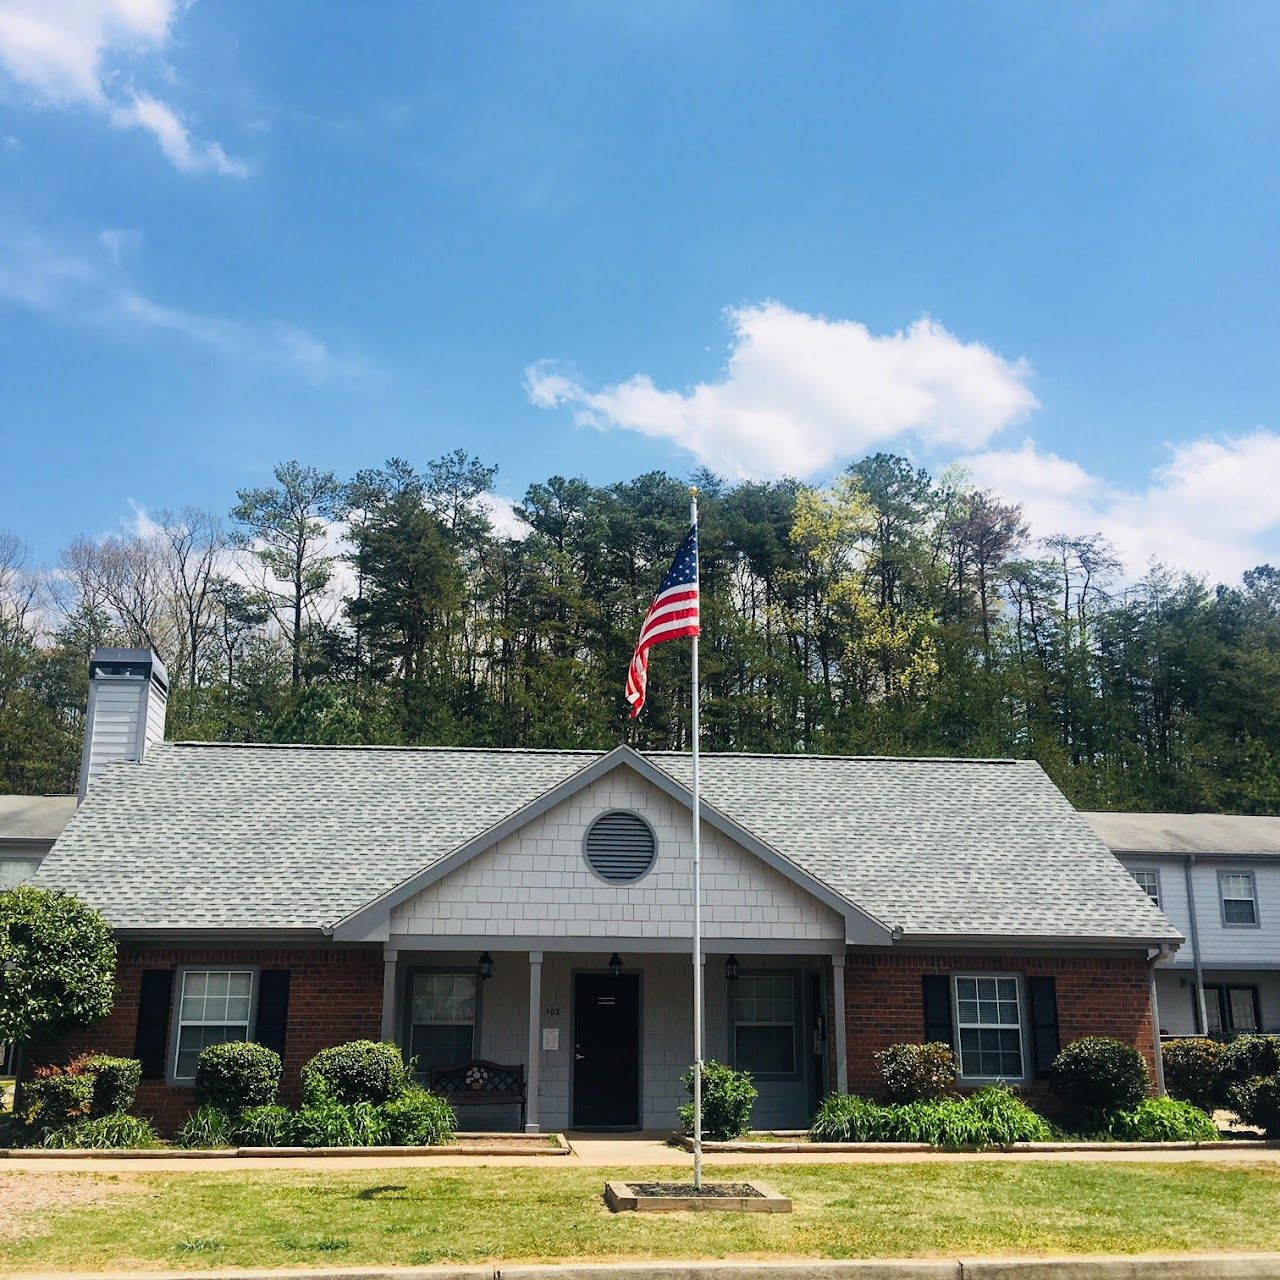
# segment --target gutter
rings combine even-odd
[[[1207,1035],[1207,1010],[1205,998],[1202,962],[1199,938],[1192,870],[1197,856],[1189,853],[1184,863],[1184,875],[1190,925],[1190,936],[1196,988],[1195,1005],[1198,1034],[1202,1036]]]

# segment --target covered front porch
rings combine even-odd
[[[556,939],[556,950],[539,949],[534,938],[395,936],[384,946],[383,1037],[398,1042],[426,1080],[433,1069],[476,1060],[521,1066],[527,1099],[524,1126],[528,1133],[569,1129],[668,1131],[678,1125],[678,1107],[688,1099],[680,1080],[693,1058],[692,961],[688,940],[617,938],[615,948],[599,939]],[[704,1055],[752,1072],[760,1094],[753,1123],[760,1128],[806,1127],[823,1095],[848,1081],[844,1019],[831,1013],[844,1007],[844,942],[716,938],[704,944]],[[520,1122],[518,1103],[458,1107],[460,1123],[467,1129],[514,1129]]]

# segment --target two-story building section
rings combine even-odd
[[[1202,1034],[1226,1037],[1253,1032],[1280,1032],[1280,818],[1212,814],[1088,813],[1083,815],[1150,897],[1187,940],[1169,962],[1157,970],[1158,1019],[1162,1036]]]

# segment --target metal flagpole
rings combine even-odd
[[[694,1121],[694,1186],[701,1191],[703,1179],[702,1124],[703,1018],[703,991],[701,929],[701,876],[699,754],[700,718],[699,657],[699,637],[696,632],[692,637],[692,688],[691,711],[692,765],[693,889],[693,1008],[694,1030],[694,1080],[693,1099]],[[691,524],[696,532],[698,524],[697,488],[691,487]],[[701,613],[700,588],[700,551],[699,547],[696,586],[699,592],[699,618]]]

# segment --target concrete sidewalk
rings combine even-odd
[[[111,1173],[192,1172],[267,1169],[370,1171],[382,1168],[536,1167],[545,1170],[586,1168],[689,1167],[691,1154],[667,1145],[665,1135],[645,1134],[600,1137],[569,1133],[572,1155],[552,1159],[542,1156],[379,1155],[374,1149],[368,1155],[261,1157],[157,1155],[143,1159],[103,1156],[58,1158],[15,1155],[0,1161],[0,1171],[81,1172]],[[713,1152],[704,1156],[707,1167],[866,1164],[887,1164],[1045,1161],[1119,1163],[1203,1163],[1260,1164],[1280,1162],[1280,1147],[1238,1147],[1227,1145],[1194,1150],[1040,1151],[961,1153],[921,1151],[878,1151],[825,1153]]]
[[[581,1263],[522,1265],[435,1266],[406,1268],[350,1267],[323,1269],[294,1269],[87,1273],[24,1273],[9,1280],[188,1280],[500,1280],[1280,1280],[1280,1253],[1256,1254],[1101,1256],[1096,1255],[1026,1258],[972,1258],[835,1261],[820,1260]]]

